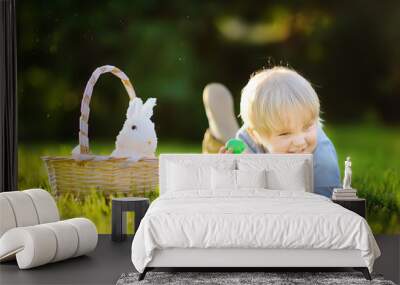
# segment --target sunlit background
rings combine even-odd
[[[19,1],[17,9],[18,33],[18,123],[19,145],[19,188],[43,187],[50,190],[44,166],[39,156],[69,154],[78,141],[80,103],[86,82],[95,68],[105,64],[115,65],[124,71],[130,78],[138,96],[143,99],[154,97],[158,99],[153,118],[159,139],[159,152],[201,152],[201,142],[208,124],[202,101],[202,90],[208,82],[221,82],[231,90],[235,101],[235,112],[239,113],[240,92],[254,71],[276,65],[284,65],[293,68],[311,81],[320,98],[326,132],[336,147],[342,172],[345,156],[350,155],[353,161],[353,185],[368,202],[368,220],[375,233],[400,233],[400,3],[396,1],[282,1],[278,2],[266,1],[120,1]],[[108,154],[113,150],[115,138],[122,126],[129,99],[118,79],[108,74],[101,77],[94,89],[91,104],[89,137],[94,152]],[[84,215],[94,220],[101,232],[110,232],[108,201],[98,195],[81,207],[73,200],[59,200],[60,213],[65,217]]]

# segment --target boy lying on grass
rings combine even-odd
[[[284,67],[275,67],[270,69],[263,70],[255,74],[249,81],[242,91],[240,107],[240,115],[243,120],[244,124],[236,133],[236,137],[244,141],[247,147],[245,152],[250,153],[312,153],[314,166],[314,193],[330,197],[334,188],[340,187],[340,177],[337,156],[334,146],[323,130],[320,115],[320,103],[316,93],[309,82],[295,71]],[[221,147],[219,153],[230,153],[225,147]]]

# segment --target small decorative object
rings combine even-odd
[[[349,156],[348,156],[345,162],[344,178],[343,183],[343,189],[352,189],[351,184],[352,172],[351,165],[351,161]]]
[[[357,190],[352,188],[351,185],[352,173],[351,164],[351,160],[349,156],[346,158],[345,165],[343,184],[343,188],[335,188],[332,195],[332,199],[337,200],[349,200],[356,199],[357,197]]]
[[[127,193],[139,196],[147,192],[156,191],[158,184],[158,159],[154,155],[157,144],[157,139],[151,118],[156,100],[152,98],[148,99],[145,104],[138,98],[128,77],[117,67],[106,65],[98,68],[94,71],[87,83],[81,103],[81,114],[79,124],[79,144],[73,150],[71,156],[47,156],[43,157],[49,176],[49,183],[55,196],[65,192],[72,192],[84,194],[93,190],[108,194]],[[116,140],[116,147],[111,156],[94,155],[90,152],[89,143],[89,125],[90,103],[94,86],[100,76],[105,73],[111,73],[119,78],[128,94],[130,100],[125,123]]]
[[[130,101],[126,116],[126,120],[121,131],[119,133],[116,140],[116,147],[110,156],[115,157],[128,157],[130,160],[135,161],[145,157],[150,158],[154,158],[157,145],[157,139],[154,124],[150,119],[153,114],[153,108],[156,103],[156,98],[150,98],[143,104],[142,100],[137,97]]]
[[[242,153],[245,149],[246,148],[245,144],[242,140],[238,139],[236,139],[232,138],[227,141],[225,145],[226,149],[231,150],[234,154],[238,154]]]

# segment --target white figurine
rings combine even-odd
[[[352,175],[351,162],[350,157],[347,157],[346,161],[345,162],[344,178],[343,181],[343,189],[352,189],[351,184]]]
[[[128,157],[130,161],[137,161],[145,157],[154,158],[157,145],[157,138],[154,124],[150,119],[153,114],[153,108],[156,104],[156,98],[150,98],[143,104],[142,100],[137,97],[130,101],[126,116],[126,120],[121,131],[119,133],[116,140],[116,147],[110,156],[115,157]]]

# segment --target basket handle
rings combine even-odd
[[[79,154],[89,154],[89,149],[88,124],[90,109],[89,107],[94,85],[97,81],[100,75],[106,73],[110,72],[119,78],[123,84],[131,100],[133,100],[136,96],[135,92],[131,83],[129,79],[124,72],[123,72],[118,68],[110,65],[106,65],[97,68],[92,74],[86,85],[81,104],[81,113],[79,127]]]

